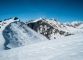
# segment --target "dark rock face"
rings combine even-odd
[[[26,26],[28,26],[32,29],[41,34],[45,36],[49,39],[51,39],[52,35],[55,35],[54,38],[55,40],[57,36],[56,35],[57,34],[66,36],[66,35],[69,36],[67,34],[69,33],[64,32],[66,31],[61,31],[58,29],[53,27],[55,26],[56,27],[56,25],[53,26],[51,25],[52,23],[49,24],[49,23],[43,20],[38,20],[40,21],[33,22],[33,21],[25,23],[28,25]],[[62,26],[60,25],[59,25],[60,27]],[[56,20],[55,19],[55,21],[56,21]],[[65,34],[65,33],[66,33],[66,34]]]
[[[52,30],[55,29],[53,27],[46,23],[41,20],[39,21],[34,23],[30,23],[26,25],[28,26],[37,32],[39,32],[39,33],[44,35],[45,36],[49,39],[50,38],[50,34],[52,34]]]
[[[14,20],[17,20],[19,18],[15,17],[14,16]]]
[[[1,20],[0,22],[2,22]]]
[[[63,35],[65,32],[64,31],[60,31],[59,34]]]

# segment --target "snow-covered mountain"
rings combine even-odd
[[[81,33],[83,33],[83,21],[72,21],[74,22],[70,22],[64,23],[64,24],[68,30],[70,32],[74,34]]]
[[[3,30],[4,30],[6,26],[15,21],[19,21],[19,19],[18,19],[14,17],[14,18],[11,19],[11,18],[4,20],[5,21],[0,21],[0,50],[4,50],[5,47],[4,46],[5,40],[3,36]]]
[[[37,32],[44,35],[45,36],[49,39],[51,40],[54,39],[67,36],[79,33],[83,33],[83,22],[81,21],[74,21],[70,23],[69,22],[65,23],[62,23],[53,18],[52,19],[44,18],[39,18],[39,19],[28,21],[30,22],[26,22],[27,26],[28,26]]]
[[[12,18],[5,20],[1,22],[0,23],[0,28],[1,26],[0,31],[0,39],[1,37],[0,44],[0,50],[2,49],[5,50],[3,49],[8,49],[17,47],[31,44],[36,43],[38,42],[47,40],[47,38],[40,34],[39,34],[28,27],[27,27],[25,23],[21,22],[20,21],[17,17],[13,17],[15,18]]]
[[[74,22],[70,22],[64,23],[65,25],[76,28],[81,28],[79,29],[83,28],[83,26],[81,27],[78,26],[83,25],[83,21],[72,21]]]
[[[57,19],[51,18],[53,19],[44,18],[40,18],[35,20],[31,20],[31,21],[25,23],[20,21],[21,20],[16,17],[14,17],[12,18],[6,19],[2,21],[0,21],[0,39],[1,37],[0,44],[0,50],[8,49],[17,47],[31,44],[36,43],[42,41],[48,40],[48,39],[52,40],[54,39],[63,37],[72,35],[78,33],[83,33],[83,22],[79,21],[75,21],[70,23],[65,23],[63,24],[56,20]]]
[[[49,39],[51,40],[54,39],[62,37],[71,35],[71,33],[69,33],[65,25],[61,23],[55,19],[53,18],[54,19],[43,18],[39,18],[41,19],[32,20],[28,22],[26,22],[27,26],[28,26],[37,32],[44,35],[45,36]]]
[[[28,22],[25,23],[20,21],[21,20],[16,17],[11,18],[7,19],[6,19],[2,21],[0,21],[0,60],[83,60],[83,46],[82,48],[83,44],[83,22],[79,21],[75,21],[70,23],[61,23],[55,19],[42,18],[34,20],[32,20]],[[16,49],[11,49],[14,48]],[[65,37],[66,36],[68,37]],[[49,39],[51,40],[48,40]],[[16,48],[17,47],[19,48]],[[8,49],[10,50],[7,50]]]

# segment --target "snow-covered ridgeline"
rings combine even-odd
[[[14,18],[8,19],[1,22],[0,23],[0,50],[4,50],[5,47],[4,46],[5,40],[3,36],[3,31],[7,26],[8,25],[13,22],[18,21],[20,20],[18,18],[17,20],[15,16]]]
[[[50,19],[46,18],[39,18],[41,19],[32,20],[28,22],[26,22],[27,26],[28,26],[37,32],[44,35],[45,36],[49,39],[51,40],[54,39],[66,36],[71,35],[64,24],[60,23],[60,22],[53,18]]]
[[[70,33],[76,34],[81,33],[83,33],[83,21],[74,21],[72,22],[68,23],[70,22],[64,23],[64,24]]]
[[[4,29],[3,34],[4,37],[7,43],[5,43],[5,46],[9,48],[13,48],[17,47],[31,44],[43,41],[48,40],[47,38],[40,34],[39,34],[28,27],[24,24],[21,23],[23,22],[14,22],[10,24]],[[8,41],[9,41],[9,42],[8,43]]]

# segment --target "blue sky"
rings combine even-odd
[[[0,0],[0,20],[1,20],[12,17],[16,16],[17,17],[21,19],[19,20],[26,21],[39,18],[41,17],[44,18],[54,18],[60,21],[61,22],[71,22],[76,20],[80,20],[83,21],[83,0]]]

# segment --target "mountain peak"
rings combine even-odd
[[[65,25],[76,28],[77,27],[81,25],[82,23],[83,25],[83,21],[77,21],[79,20],[71,22],[64,23]]]
[[[39,20],[44,19],[40,17]]]
[[[18,20],[20,18],[16,17],[11,18],[14,20]]]

